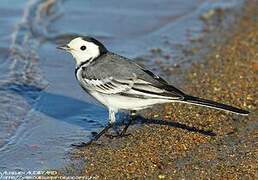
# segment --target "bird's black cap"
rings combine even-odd
[[[86,36],[82,36],[81,38],[86,41],[91,42],[97,45],[98,47],[99,45],[100,54],[104,54],[108,52],[108,51],[104,45],[99,41],[96,39],[92,37]]]

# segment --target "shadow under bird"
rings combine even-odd
[[[95,141],[110,128],[112,127],[115,121],[115,114],[120,110],[126,110],[130,112],[134,112],[142,109],[149,108],[156,104],[160,104],[172,102],[185,103],[208,107],[231,112],[242,115],[248,115],[249,112],[238,108],[212,101],[192,96],[185,93],[171,85],[162,78],[156,75],[132,61],[124,57],[108,51],[102,43],[92,37],[85,36],[72,39],[68,44],[58,47],[58,48],[69,52],[75,60],[76,64],[75,75],[81,86],[85,91],[95,98],[102,104],[108,108],[109,114],[108,125],[92,139],[88,142],[75,145],[81,147],[88,145]],[[130,121],[125,127],[119,135],[123,135],[126,131],[132,120],[132,117]]]

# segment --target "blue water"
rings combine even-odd
[[[0,170],[39,170],[63,167],[68,161],[67,155],[71,149],[70,144],[82,141],[87,141],[91,136],[91,131],[97,131],[105,125],[107,117],[107,111],[83,91],[79,86],[74,76],[74,63],[71,57],[56,50],[57,42],[63,41],[73,34],[91,35],[104,42],[108,49],[131,58],[148,55],[153,48],[160,48],[172,56],[167,63],[173,63],[174,59],[178,54],[175,47],[179,44],[185,44],[189,43],[187,32],[191,31],[196,35],[202,32],[203,23],[200,19],[201,14],[215,7],[232,8],[242,2],[238,0],[217,1],[209,0],[163,0],[159,1],[151,0],[144,0],[140,1],[134,0],[125,2],[117,0],[106,1],[102,0],[97,1],[83,0],[72,1],[52,0],[31,0],[27,1],[13,0],[2,0],[0,7],[0,96]],[[145,63],[151,69],[151,63]]]

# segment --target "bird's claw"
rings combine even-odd
[[[95,140],[91,140],[88,142],[83,142],[76,144],[72,144],[70,145],[77,148],[81,148],[89,146],[93,144],[95,144],[96,141]]]
[[[71,146],[78,148],[82,148],[90,145],[92,143],[90,142],[86,142],[88,143],[82,142],[81,143],[75,144],[71,144]]]
[[[130,133],[126,134],[124,133],[119,133],[115,134],[106,134],[105,136],[111,139],[116,138],[126,137],[132,135]]]
[[[124,134],[126,133],[121,133],[120,132],[119,137],[125,137],[133,135],[130,133]]]

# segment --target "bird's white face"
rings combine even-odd
[[[87,61],[89,62],[100,55],[100,51],[99,46],[93,43],[94,42],[89,42],[85,40],[80,37],[78,37],[72,40],[65,46],[60,47],[60,49],[63,49],[72,54],[76,62],[77,67],[78,66],[82,63]]]

